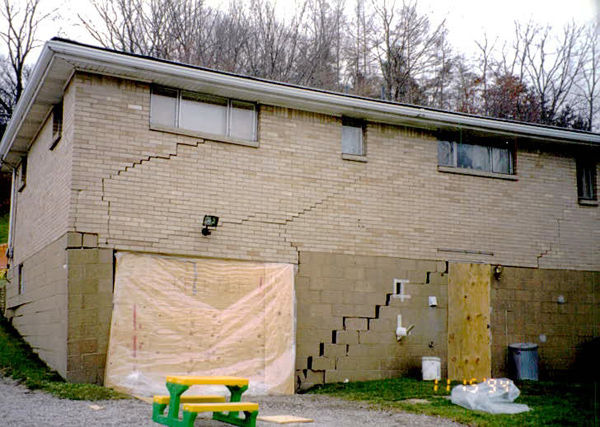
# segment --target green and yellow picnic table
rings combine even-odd
[[[170,396],[154,396],[152,421],[165,425],[175,427],[192,427],[199,412],[213,412],[213,419],[241,427],[255,427],[259,404],[250,402],[241,402],[242,395],[248,388],[248,379],[244,378],[225,376],[167,376],[166,385]],[[229,402],[224,396],[216,395],[183,395],[192,385],[223,385],[230,391]],[[182,404],[182,419],[179,418],[180,408]],[[244,413],[244,418],[239,416],[240,411]],[[163,414],[168,405],[167,415]]]

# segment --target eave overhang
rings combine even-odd
[[[361,118],[369,121],[427,129],[467,129],[492,135],[500,135],[535,140],[547,143],[600,147],[600,134],[490,118],[466,114],[449,112],[325,91],[233,74],[85,45],[70,41],[53,39],[45,44],[25,90],[14,111],[0,144],[0,154],[3,169],[17,165],[22,155],[26,153],[53,105],[62,98],[65,87],[74,72],[81,71],[157,84],[251,101],[261,104],[280,106],[338,116],[342,115]]]

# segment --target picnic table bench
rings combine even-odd
[[[168,376],[166,380],[166,386],[169,392],[170,396],[154,396],[152,421],[169,426],[181,426],[192,427],[199,412],[213,412],[213,419],[243,427],[255,427],[258,410],[258,404],[250,402],[241,402],[241,396],[248,388],[248,379],[236,377],[223,376],[219,377],[207,376]],[[222,385],[228,388],[231,396],[228,402],[224,396],[210,395],[182,395],[191,385]],[[179,418],[181,404],[183,417]],[[239,412],[245,413],[243,418],[239,416]],[[168,405],[167,415],[163,414]]]

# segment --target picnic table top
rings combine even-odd
[[[249,384],[249,380],[245,378],[229,376],[199,376],[177,375],[167,376],[166,381],[168,383],[191,386],[192,385],[214,385],[237,386],[245,386]]]

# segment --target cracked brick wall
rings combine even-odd
[[[100,246],[121,249],[263,261],[297,262],[297,251],[335,252],[420,259],[444,259],[546,268],[599,269],[599,209],[577,205],[575,159],[570,154],[545,152],[521,144],[518,156],[518,182],[437,172],[437,145],[432,135],[399,127],[369,124],[366,132],[367,164],[340,159],[341,122],[339,118],[267,106],[260,106],[258,148],[229,144],[149,129],[149,88],[146,84],[78,73],[76,80],[77,105],[73,173],[73,231],[98,233]],[[200,235],[201,221],[205,213],[220,216],[219,227],[209,239]]]
[[[574,153],[548,151],[519,142],[517,182],[437,172],[437,143],[430,133],[394,126],[368,123],[366,130],[367,163],[342,160],[340,152],[341,118],[269,106],[259,106],[259,148],[231,144],[149,129],[150,92],[148,84],[77,72],[65,92],[63,138],[51,152],[49,123],[45,123],[30,149],[27,186],[18,196],[13,267],[21,263],[37,265],[36,257],[68,232],[96,236],[98,248],[247,260],[297,263],[304,252],[416,260],[454,260],[528,267],[580,270],[600,270],[600,208],[578,206]],[[23,300],[42,301],[51,291],[41,273],[22,297],[16,295],[16,283],[7,286],[7,306],[17,308]],[[332,331],[348,337],[344,316],[358,332],[375,313],[356,317],[346,312]],[[208,238],[201,236],[201,220],[206,213],[221,217],[218,229]],[[22,319],[43,326],[42,316],[32,312]],[[82,344],[83,354],[95,354],[92,343]],[[321,363],[319,349],[311,354],[316,367]],[[374,305],[387,307],[384,293]]]

